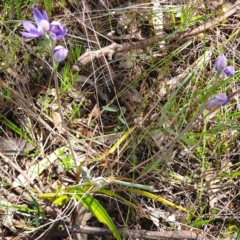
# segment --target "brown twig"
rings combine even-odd
[[[159,231],[137,230],[122,229],[118,229],[119,234],[125,237],[145,239],[178,239],[199,240],[208,240],[210,239],[205,236],[194,232],[188,231],[165,231],[161,232]],[[100,228],[87,226],[74,225],[72,229],[69,229],[69,232],[74,233],[79,233],[95,235],[104,235],[102,236],[112,235],[112,232],[109,230],[104,228]],[[45,236],[50,237],[65,237],[69,236],[67,231],[63,231],[61,232],[55,232],[49,233]]]
[[[22,174],[22,175],[28,183],[34,187],[38,192],[38,193],[42,193],[41,191],[31,178],[18,166],[9,158],[4,154],[1,152],[0,151],[0,155],[4,161],[17,171],[21,174]]]
[[[194,36],[201,33],[214,27],[225,19],[235,14],[239,9],[240,0],[238,0],[229,10],[225,12],[223,16],[219,16],[212,20],[210,20],[203,24],[198,27],[197,27],[192,30],[175,34],[168,35],[166,34],[158,35],[148,39],[136,42],[125,43],[121,44],[113,43],[110,45],[105,47],[98,50],[92,51],[87,52],[80,56],[77,63],[73,65],[73,69],[77,71],[81,71],[82,68],[95,59],[100,59],[110,54],[115,54],[113,53],[127,51],[134,49],[143,49],[157,42],[159,42],[165,40],[174,41],[178,40],[177,41]],[[105,57],[103,61],[106,61]]]

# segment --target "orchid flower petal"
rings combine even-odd
[[[234,66],[228,66],[222,71],[224,72],[222,72],[224,77],[230,77],[234,75],[235,74],[235,70]]]
[[[223,55],[219,55],[217,59],[216,60],[215,64],[215,68],[217,72],[222,72],[227,66],[227,60],[225,56]]]
[[[43,20],[40,21],[40,23],[39,27],[41,27],[41,29],[42,29],[44,33],[48,32],[50,28],[50,25],[48,21],[43,19]]]
[[[40,36],[30,33],[26,32],[22,32],[20,31],[21,34],[25,37],[31,39],[39,37]]]
[[[227,95],[222,93],[218,93],[216,96],[207,103],[207,108],[211,108],[211,109],[215,108],[219,106],[224,106],[230,101]]]
[[[24,27],[28,32],[29,33],[24,32],[20,32],[22,35],[28,38],[34,38],[41,37],[48,32],[50,28],[50,24],[48,21],[48,17],[46,11],[42,14],[39,10],[33,7],[33,14],[36,24],[37,24],[37,28],[29,21],[24,20],[23,23],[22,21]]]
[[[35,21],[37,24],[38,25],[40,25],[41,20],[45,20],[48,21],[48,16],[46,11],[43,12],[43,14],[37,9],[33,7],[33,14]]]
[[[22,20],[22,23],[24,27],[27,31],[30,31],[32,29],[36,29],[37,31],[37,28],[29,21],[24,20],[23,22]]]
[[[48,20],[48,16],[46,11],[44,11],[43,14],[43,20],[49,21]]]
[[[67,56],[68,50],[66,49],[62,46],[56,46],[53,51],[54,60],[57,62],[62,62]]]
[[[50,35],[53,40],[59,40],[61,39],[66,35],[67,29],[64,29],[60,23],[56,21],[53,21],[50,25]]]

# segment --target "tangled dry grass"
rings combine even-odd
[[[0,212],[1,226],[0,239],[93,239],[97,235],[113,240],[112,233],[85,207],[73,197],[78,185],[96,199],[112,219],[123,239],[239,239],[240,232],[239,159],[239,125],[239,95],[235,93],[230,104],[223,108],[209,111],[201,107],[208,98],[219,92],[226,92],[230,95],[239,89],[238,73],[239,65],[239,17],[240,1],[207,2],[203,1],[149,1],[93,0],[71,1],[35,2],[33,6],[42,11],[46,9],[53,20],[60,21],[69,31],[62,42],[69,50],[68,59],[59,65],[57,74],[59,89],[55,88],[52,76],[53,69],[50,56],[44,43],[39,40],[23,39],[18,32],[23,29],[20,20],[32,18],[32,3],[25,0],[22,7],[16,6],[10,11],[11,3],[3,3],[0,7],[1,14],[0,83],[0,155],[1,159]],[[220,53],[224,53],[237,71],[233,77],[215,79],[214,61]],[[117,181],[149,187],[153,193],[126,186],[119,185]],[[78,184],[88,184],[87,189]],[[63,114],[63,120],[59,111],[59,105]],[[57,92],[61,96],[58,102]]]

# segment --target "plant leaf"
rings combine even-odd
[[[206,224],[211,222],[215,219],[213,217],[212,219],[204,220],[199,221],[199,220],[194,221],[191,225],[193,227],[199,227],[203,225],[207,225]]]
[[[109,190],[105,189],[100,189],[98,192],[102,193],[109,196],[114,197],[122,201],[126,204],[131,206],[132,207],[136,209],[140,209],[142,208],[138,206],[124,198],[117,194]]]
[[[164,204],[178,209],[188,213],[191,213],[188,209],[184,208],[173,203],[161,197],[145,191],[137,189],[132,188],[130,189],[125,189],[128,191],[134,193],[139,194],[148,198],[150,198],[154,200],[156,200]]]
[[[119,234],[117,229],[112,220],[106,211],[100,203],[94,198],[89,194],[84,191],[84,190],[80,188],[79,187],[77,191],[81,194],[77,194],[73,196],[79,201],[90,211],[91,211],[94,216],[101,222],[107,225],[112,232],[114,236],[117,240],[121,240],[121,238]]]
[[[116,112],[119,111],[114,108],[107,106],[102,106],[102,110],[103,109],[106,111],[112,112]]]

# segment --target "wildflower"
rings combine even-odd
[[[66,49],[62,46],[56,46],[53,51],[54,60],[57,62],[62,62],[67,56],[68,50]]]
[[[33,14],[35,21],[37,25],[37,29],[30,21],[23,20],[25,21],[22,22],[24,27],[28,32],[22,32],[20,31],[21,34],[27,38],[33,39],[34,38],[41,37],[50,30],[50,25],[48,21],[48,16],[45,10],[43,13],[43,15],[38,9],[34,8],[33,9]]]
[[[229,99],[227,95],[222,93],[218,93],[214,98],[207,103],[207,108],[212,108],[212,109],[217,107],[221,105],[221,106],[225,106],[229,101]]]
[[[227,60],[225,56],[223,55],[219,55],[217,59],[216,60],[215,64],[215,68],[217,72],[222,72],[227,66]]]
[[[53,21],[50,25],[50,35],[53,40],[57,40],[61,39],[66,35],[67,29],[64,29],[60,23],[56,21]]]
[[[235,70],[234,66],[228,66],[222,71],[224,72],[222,72],[224,77],[229,77],[234,75],[235,71]]]

